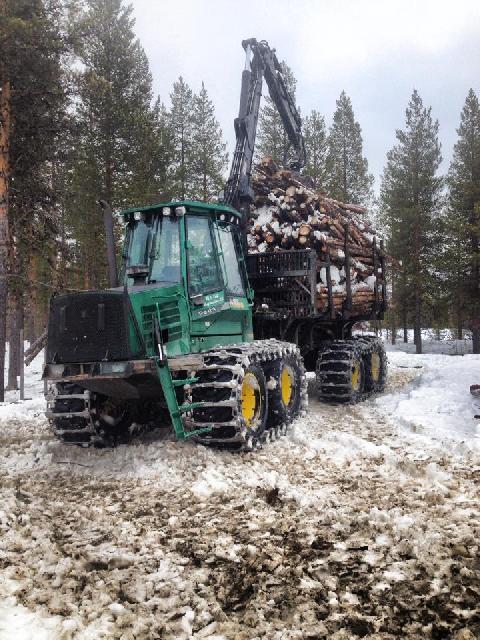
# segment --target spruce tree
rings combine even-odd
[[[267,95],[264,105],[260,110],[256,148],[256,157],[261,158],[269,154],[278,165],[286,167],[296,160],[296,156],[284,127],[282,120],[272,99]],[[287,90],[295,102],[296,80],[291,70],[286,63],[282,61],[281,65],[283,76]]]
[[[428,313],[427,307],[437,276],[432,266],[439,244],[438,228],[441,205],[442,179],[436,175],[442,159],[438,137],[438,121],[433,120],[430,108],[425,108],[419,95],[415,89],[406,110],[406,128],[396,132],[398,143],[387,155],[387,164],[382,177],[381,197],[389,238],[389,252],[402,263],[402,271],[397,275],[395,286],[403,311],[403,315],[413,319],[415,341],[417,353],[422,353],[421,331],[422,320]]]
[[[225,181],[224,173],[228,160],[228,156],[226,152],[226,143],[223,142],[221,129],[215,117],[214,108],[203,83],[199,94],[194,96],[192,123],[193,133],[192,140],[193,198],[209,202],[218,195]]]
[[[326,185],[329,195],[345,202],[352,202],[366,205],[370,204],[372,194],[373,176],[368,173],[368,163],[363,154],[363,144],[360,125],[355,119],[352,104],[350,99],[343,90],[336,104],[336,108],[328,136],[328,151],[326,161]]]
[[[318,111],[312,110],[311,114],[305,118],[303,125],[303,132],[305,143],[307,158],[307,163],[303,170],[302,175],[310,177],[314,189],[320,189],[325,187],[326,177],[326,165],[327,147],[325,121]]]
[[[446,246],[443,256],[444,260],[443,265],[447,279],[448,301],[457,324],[459,337],[462,333],[462,326],[465,320],[472,329],[473,345],[473,353],[480,353],[480,103],[474,91],[470,88],[461,113],[459,129],[457,129],[458,139],[454,147],[453,159],[450,165],[447,181],[449,190],[447,211],[444,221],[444,234]]]
[[[180,75],[178,81],[174,83],[171,95],[171,109],[169,115],[170,131],[172,146],[172,189],[175,197],[183,201],[193,193],[193,156],[194,152],[193,139],[193,111],[194,99],[192,90]]]
[[[121,0],[86,0],[86,9],[74,20],[78,34],[78,54],[84,70],[78,75],[78,93],[77,110],[78,136],[72,161],[71,181],[67,206],[70,232],[76,240],[75,254],[84,275],[82,285],[86,287],[99,287],[105,283],[106,265],[102,217],[98,210],[97,199],[104,198],[115,208],[131,206],[155,199],[154,194],[165,188],[156,179],[164,174],[165,157],[162,153],[161,141],[160,110],[152,107],[152,80],[145,53],[133,30],[132,5],[124,6]]]

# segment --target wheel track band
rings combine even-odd
[[[215,378],[215,371],[223,370],[227,360],[233,376],[222,389],[230,389],[230,399],[232,403],[232,413],[227,420],[218,421],[214,415],[217,402],[213,403],[212,412],[205,412],[204,408],[194,409],[187,428],[198,429],[209,423],[215,425],[214,430],[209,434],[195,438],[196,441],[206,445],[237,450],[247,450],[261,446],[286,433],[291,423],[280,423],[270,422],[269,426],[258,433],[250,431],[241,412],[241,394],[243,378],[249,365],[259,365],[268,376],[269,365],[274,361],[290,355],[297,358],[301,370],[300,391],[301,397],[299,413],[307,408],[307,388],[305,372],[299,350],[295,345],[271,339],[242,343],[218,350],[214,350],[204,353],[204,366],[190,374],[199,377],[202,382],[191,385],[193,401],[201,400],[201,396],[195,394],[195,390],[202,390],[202,397],[209,388],[220,399],[220,394],[215,393],[215,379],[203,383],[203,377],[210,375]]]
[[[319,399],[331,403],[354,403],[365,400],[375,393],[384,389],[386,381],[387,360],[382,340],[373,336],[358,336],[347,340],[337,340],[331,343],[319,353],[316,369],[316,386]],[[353,361],[361,361],[363,379],[361,391],[357,392],[352,388],[352,365]],[[369,361],[374,353],[378,354],[380,361],[380,381],[375,384],[371,379],[371,373],[369,369]]]
[[[197,382],[184,385],[184,402],[189,403],[201,402],[203,406],[194,408],[181,416],[186,430],[190,431],[209,426],[214,427],[210,433],[192,438],[197,442],[208,446],[239,451],[257,448],[285,434],[294,418],[307,408],[307,386],[305,372],[299,350],[294,344],[269,339],[231,345],[200,353],[203,363],[200,367],[178,371],[178,377],[196,378]],[[257,432],[249,428],[242,413],[242,384],[246,372],[251,365],[260,366],[268,378],[269,364],[287,356],[296,358],[300,374],[300,396],[299,409],[291,420],[278,423],[272,417],[265,426]],[[66,443],[84,445],[112,446],[112,438],[101,429],[93,399],[95,395],[72,382],[63,382],[56,385],[56,392],[48,398],[48,415],[56,435]]]

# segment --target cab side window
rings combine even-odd
[[[192,295],[204,294],[222,289],[223,285],[216,251],[212,233],[212,226],[208,217],[192,216],[187,216],[187,239],[188,271],[189,293]]]
[[[235,231],[232,226],[224,224],[216,224],[217,234],[217,241],[221,250],[223,258],[223,264],[224,276],[226,283],[226,293],[236,296],[244,296],[245,292],[244,283],[242,278],[240,260],[241,255],[235,241]]]

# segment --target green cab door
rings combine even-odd
[[[185,220],[186,226],[187,270],[188,291],[191,314],[191,351],[203,351],[218,345],[226,345],[251,339],[251,322],[250,307],[245,295],[245,286],[240,271],[231,229],[229,225],[220,225],[209,216],[195,215],[187,215]]]

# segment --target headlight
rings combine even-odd
[[[135,221],[140,221],[142,218],[142,213],[139,211],[135,211],[133,215]]]
[[[163,207],[162,209],[162,213],[164,216],[168,216],[171,215],[171,208],[169,207]]]
[[[184,206],[180,206],[175,208],[175,214],[178,216],[184,216],[186,213],[186,207]]]

